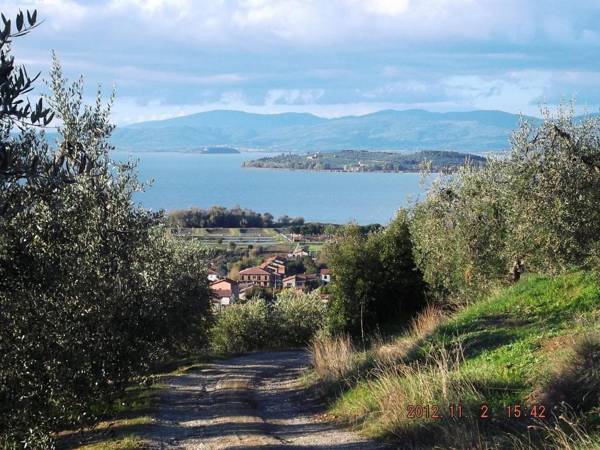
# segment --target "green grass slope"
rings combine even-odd
[[[466,308],[457,314],[425,327],[416,325],[408,336],[399,337],[396,342],[371,351],[370,355],[355,359],[368,367],[335,402],[330,412],[339,419],[352,423],[368,435],[399,440],[408,448],[600,448],[599,420],[600,372],[600,290],[594,276],[581,272],[573,272],[554,278],[530,276],[514,286],[499,291],[486,300]]]

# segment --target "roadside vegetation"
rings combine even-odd
[[[220,312],[212,329],[211,341],[214,351],[228,353],[237,353],[263,349],[294,348],[306,346],[317,332],[323,328],[325,319],[325,306],[318,293],[314,292],[308,293],[299,292],[294,290],[282,290],[276,297],[274,301],[268,302],[263,298],[250,298],[247,302],[234,304]]]
[[[4,18],[0,30],[0,140],[0,356],[0,448],[52,448],[58,431],[92,425],[121,397],[132,381],[146,373],[154,362],[205,346],[210,315],[205,250],[196,244],[176,240],[165,231],[161,216],[134,205],[132,194],[144,187],[136,179],[134,164],[112,162],[108,140],[114,127],[108,122],[112,99],[105,106],[99,94],[94,105],[84,105],[82,80],[69,84],[55,58],[49,84],[50,96],[31,105],[25,96],[34,88],[34,81],[10,54],[13,41],[21,38],[37,26],[37,13],[28,11],[12,20]],[[50,146],[41,128],[57,124],[57,141]]]
[[[593,276],[579,271],[556,277],[528,276],[513,287],[504,289],[477,303],[449,316],[431,308],[416,318],[409,332],[363,351],[343,337],[314,340],[313,351],[316,371],[327,384],[321,386],[334,395],[331,412],[337,419],[354,425],[369,436],[401,440],[410,448],[519,448],[591,448],[584,445],[586,441],[598,443],[598,402],[600,394],[598,379],[600,343],[599,300],[600,290]],[[557,439],[573,440],[573,446],[562,446]]]
[[[397,336],[373,337],[377,326],[385,322],[373,315],[377,307],[391,300],[368,283],[368,269],[376,264],[368,255],[368,240],[358,240],[349,233],[330,248],[334,298],[328,317],[335,311],[345,319],[329,322],[329,334],[317,337],[311,344],[316,379],[311,380],[330,399],[331,415],[371,436],[401,442],[409,448],[519,448],[584,449],[600,447],[600,268],[598,256],[600,237],[600,125],[596,118],[574,119],[573,110],[567,106],[553,115],[543,110],[545,119],[537,127],[525,122],[514,132],[512,151],[504,157],[490,158],[485,166],[467,166],[434,182],[426,199],[400,215],[408,228],[408,239],[394,239],[407,247],[403,277],[420,275],[425,290],[398,288],[392,298],[400,308],[408,298],[415,302],[417,315]],[[364,339],[363,329],[369,329],[369,339]]]

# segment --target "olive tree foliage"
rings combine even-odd
[[[453,299],[468,298],[468,294],[478,291],[491,280],[506,274],[508,263],[505,252],[507,221],[503,186],[506,186],[505,175],[498,167],[502,165],[501,161],[490,159],[485,167],[463,166],[458,173],[443,176],[432,183],[426,201],[416,205],[412,214],[411,229],[416,263],[419,268],[433,295],[431,300],[446,301],[450,295]]]
[[[353,336],[363,339],[368,334],[406,319],[425,304],[425,284],[413,258],[412,241],[409,228],[409,213],[403,209],[386,228],[365,234],[355,225],[349,225],[326,247],[325,251],[333,280],[330,287],[332,294],[327,313],[327,326],[331,333],[349,333]]]
[[[318,293],[314,292],[307,293],[286,289],[277,294],[276,298],[272,303],[260,298],[253,298],[243,303],[236,303],[224,309],[217,314],[215,323],[211,330],[211,342],[214,349],[221,352],[234,353],[269,348],[286,348],[303,346],[307,345],[315,334],[325,325],[325,306]]]
[[[172,351],[202,340],[203,324],[208,318],[208,294],[203,249],[186,246],[174,240],[160,227],[160,216],[135,206],[131,195],[142,187],[137,180],[133,164],[111,162],[108,139],[114,127],[109,123],[110,104],[104,105],[99,94],[95,105],[83,104],[83,84],[80,80],[71,85],[64,78],[58,62],[54,61],[50,84],[52,93],[44,106],[28,107],[23,95],[33,86],[24,69],[16,69],[8,48],[2,44],[2,57],[0,171],[0,405],[0,447],[52,447],[50,432],[63,428],[93,423],[95,412],[99,412],[120,394],[131,378],[144,372],[150,363]],[[54,114],[59,124],[56,148],[51,148],[37,126],[47,126]],[[35,25],[36,15],[27,13],[28,23]],[[25,30],[22,20],[17,18],[17,29]],[[0,38],[10,39],[5,30]]]
[[[314,291],[307,293],[291,289],[286,289],[277,294],[276,300],[272,306],[272,320],[273,340],[279,347],[295,347],[307,345],[317,332],[323,328],[325,324],[325,316],[326,308],[324,303],[321,299],[318,291]]]
[[[443,176],[432,185],[426,200],[416,206],[411,226],[417,263],[426,280],[441,299],[456,298],[463,300],[473,298],[500,280],[517,280],[524,270],[552,274],[574,266],[581,266],[592,260],[600,239],[600,122],[594,117],[575,118],[573,106],[561,107],[555,114],[543,108],[543,119],[538,124],[523,121],[512,136],[512,148],[508,154],[489,158],[486,167],[465,166],[456,174]]]

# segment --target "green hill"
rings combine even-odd
[[[573,272],[554,278],[531,276],[449,317],[428,310],[416,320],[410,332],[387,344],[366,352],[351,352],[344,364],[331,359],[329,366],[346,368],[334,374],[315,365],[322,379],[339,386],[351,386],[337,398],[330,411],[339,420],[351,423],[368,435],[402,441],[406,448],[600,448],[600,288],[594,276],[581,272]],[[463,416],[458,417],[459,405]]]
[[[145,122],[117,128],[113,133],[112,142],[121,150],[154,151],[187,150],[208,146],[229,146],[239,148],[256,148],[280,151],[331,151],[348,149],[369,150],[451,150],[471,152],[482,152],[492,150],[507,150],[512,132],[519,122],[520,116],[500,111],[477,111],[440,113],[421,110],[386,110],[360,116],[348,116],[329,119],[307,114],[290,113],[278,114],[255,114],[236,111],[212,111],[164,120]],[[536,118],[528,117],[531,122],[538,122]]]

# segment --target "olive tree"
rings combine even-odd
[[[454,174],[443,176],[432,185],[426,199],[415,207],[411,228],[414,241],[416,261],[427,281],[441,299],[457,298],[466,302],[484,293],[491,285],[507,279],[515,282],[524,270],[551,274],[576,266],[582,266],[594,261],[600,239],[600,122],[595,117],[575,117],[573,107],[561,107],[554,115],[543,109],[543,119],[538,123],[523,121],[513,135],[511,150],[506,154],[488,158],[485,167],[466,166]]]
[[[208,292],[203,249],[184,245],[168,235],[160,225],[161,217],[136,205],[132,195],[141,188],[132,163],[117,163],[111,159],[109,138],[113,128],[109,120],[111,102],[105,105],[99,94],[94,105],[83,104],[83,80],[68,84],[55,58],[50,81],[51,94],[44,105],[32,107],[22,96],[31,90],[33,80],[28,79],[25,70],[16,68],[7,43],[11,38],[25,34],[24,15],[17,16],[17,34],[10,34],[11,24],[4,18],[4,30],[0,35],[3,84],[0,90],[1,109],[0,178],[0,356],[0,447],[52,447],[50,432],[66,427],[94,423],[94,413],[102,411],[120,394],[133,377],[144,372],[150,364],[168,353],[203,341],[205,325],[208,319]],[[57,125],[57,140],[53,147],[38,128],[49,124],[54,114]],[[34,27],[36,15],[27,13],[28,23]]]

